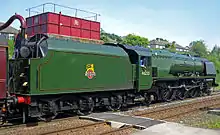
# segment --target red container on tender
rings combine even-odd
[[[60,31],[59,34],[61,35],[65,35],[70,36],[71,28],[72,27],[64,26],[61,25],[60,27]]]
[[[81,22],[81,29],[91,30],[91,21],[82,19]]]
[[[41,33],[41,26],[39,25],[35,25],[37,26],[33,26],[34,30],[34,34],[35,33],[38,34],[36,33]]]
[[[89,38],[90,39],[91,38],[91,34],[90,30],[86,30],[82,29],[81,32],[81,37],[84,38]]]
[[[90,33],[91,37],[91,39],[95,39],[100,40],[100,32],[95,31],[91,31],[91,35]]]
[[[42,32],[43,33],[56,34],[60,33],[59,32],[59,28],[58,25],[54,24],[45,24],[41,26]]]
[[[27,24],[27,32],[28,36],[31,36],[38,33],[58,34],[67,36],[71,36],[84,38],[100,40],[100,23],[98,22],[87,20],[75,17],[67,16],[60,13],[60,14],[48,12],[40,14],[33,16],[26,18]]]
[[[72,17],[71,20],[71,27],[78,28],[80,29],[81,28],[82,20],[78,18]]]
[[[33,30],[32,29],[34,28],[30,27],[26,29],[26,32],[28,36],[32,36],[33,34],[32,35]]]
[[[42,20],[42,24],[49,23],[58,25],[59,21],[59,14],[51,13],[45,13],[45,20]]]
[[[60,16],[60,25],[65,26],[66,26],[70,27],[71,25],[71,20],[72,18],[67,16],[61,15]]]
[[[41,21],[41,15],[37,15],[33,17],[33,20],[32,25],[36,26],[34,25],[39,25]]]
[[[91,31],[101,32],[100,31],[100,23],[99,23],[92,21],[91,22]]]
[[[29,17],[30,18],[26,18],[26,23],[27,27],[31,27],[33,23],[33,18]]]
[[[80,37],[81,37],[81,29],[79,28],[71,28],[71,35],[69,36]]]

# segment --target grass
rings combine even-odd
[[[220,91],[220,82],[219,84],[218,82],[219,86],[215,87],[214,90],[216,91]]]
[[[220,120],[209,120],[207,121],[199,122],[195,124],[194,125],[198,127],[206,128],[213,129],[219,129],[220,127]]]
[[[190,115],[190,113],[185,117],[183,117],[179,119],[177,119],[178,124],[179,123],[193,127],[209,129],[220,129],[220,116],[218,115],[210,114],[206,111],[198,111],[200,112],[191,113]]]
[[[212,129],[216,129],[220,128],[220,121],[214,121],[216,122],[211,122],[207,123],[207,127]]]
[[[220,91],[220,86],[219,86],[214,89]]]
[[[9,58],[11,59],[14,52],[14,41],[12,40],[8,40],[9,52]]]

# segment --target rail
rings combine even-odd
[[[41,133],[41,135],[46,135],[55,134],[59,135],[57,134],[68,134],[66,133],[70,131],[71,132],[78,130],[86,130],[88,128],[95,127],[99,125],[107,125],[110,123],[103,121],[99,122],[93,123],[82,125],[81,125],[74,127],[67,128],[63,129],[59,129],[54,131],[44,132],[46,133]]]
[[[56,12],[58,13],[63,11],[58,11],[57,8],[62,8],[66,9],[71,10],[70,12],[71,14],[73,10],[74,12],[74,14],[73,14],[75,17],[79,17],[80,16],[78,16],[80,12],[88,14],[93,14],[85,17],[80,17],[81,18],[87,19],[90,18],[94,18],[94,21],[97,21],[98,17],[99,16],[101,15],[93,12],[92,12],[76,8],[74,8],[66,6],[53,3],[49,2],[47,3],[42,4],[29,8],[27,8],[26,11],[28,11],[29,17],[32,16],[31,13],[35,13],[39,14],[47,12],[52,12],[56,13]],[[46,7],[47,6],[52,6],[52,11],[48,11]],[[42,11],[36,11],[36,9],[40,10],[39,9]],[[72,14],[70,15],[72,16]]]
[[[135,112],[131,115],[145,117],[161,120],[166,120],[181,116],[185,116],[184,115],[189,113],[198,111],[201,109],[217,106],[219,106],[220,104],[220,96],[219,94],[208,97],[199,99],[198,99],[194,101],[188,102],[184,102],[180,104],[175,104],[168,106],[163,106],[159,107],[159,106],[153,109],[148,110],[140,112]]]
[[[130,130],[136,128],[132,125],[130,125],[120,128],[112,130],[99,134],[100,135],[109,135],[118,134],[122,134],[123,131]]]

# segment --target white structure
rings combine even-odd
[[[148,47],[150,48],[154,48],[161,49],[166,48],[164,47],[168,44],[173,44],[168,41],[160,38],[156,38],[156,39],[150,41],[150,43]],[[189,47],[184,47],[180,45],[175,43],[176,51],[187,52],[189,51]]]
[[[5,36],[6,39],[12,39],[13,40],[15,36],[18,32],[18,30],[10,26],[9,27],[1,31],[0,30],[0,35],[1,35]],[[1,26],[5,23],[2,22],[0,22],[0,26]]]

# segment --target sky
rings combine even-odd
[[[7,21],[9,17],[16,13],[21,15],[24,17],[28,17],[28,13],[25,9],[41,4],[48,2],[51,2],[75,8],[77,8],[101,14],[98,19],[101,23],[101,26],[106,32],[113,33],[123,36],[132,33],[142,36],[146,37],[151,40],[157,38],[157,37],[164,38],[170,41],[175,41],[179,44],[183,46],[188,46],[191,41],[203,39],[207,45],[208,49],[211,50],[215,44],[220,45],[220,0],[49,0],[23,0],[19,1],[15,0],[6,0],[0,4],[2,4],[1,8],[0,21]],[[64,13],[68,14],[72,14],[73,11],[61,9]],[[19,27],[19,23],[20,22],[16,21],[11,25],[17,28]],[[50,11],[51,7],[44,7]]]

